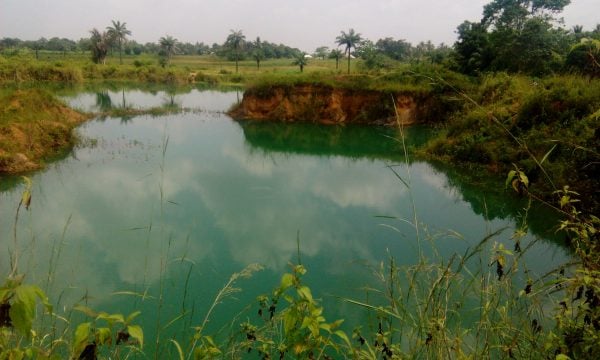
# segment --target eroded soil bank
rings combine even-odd
[[[431,98],[415,92],[415,94],[372,90],[363,90],[336,88],[320,85],[297,85],[293,87],[272,87],[268,91],[250,88],[244,94],[244,100],[230,111],[230,115],[237,119],[246,119],[291,122],[301,121],[328,124],[358,124],[395,125],[399,123],[405,125],[435,121],[437,117],[437,108]]]
[[[57,155],[74,144],[73,129],[89,117],[71,109],[48,93],[42,90],[30,89],[28,90],[16,90],[0,96],[0,173],[12,174],[35,170],[43,167],[44,159]]]

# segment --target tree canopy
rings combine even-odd
[[[341,34],[336,38],[336,43],[340,46],[344,46],[346,50],[344,50],[347,55],[348,63],[348,75],[350,72],[350,65],[351,53],[353,48],[355,49],[362,39],[361,34],[356,32],[351,28],[347,33],[341,30]]]
[[[122,58],[123,44],[126,40],[127,36],[132,35],[131,31],[126,28],[126,23],[112,20],[112,26],[108,26],[106,29],[109,36],[117,42],[119,48],[119,52],[120,64],[122,64]]]

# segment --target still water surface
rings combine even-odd
[[[199,324],[218,290],[225,284],[231,274],[254,262],[264,265],[265,270],[238,284],[244,290],[218,307],[209,325],[212,331],[218,329],[247,305],[255,305],[256,296],[276,288],[282,273],[299,260],[309,269],[305,279],[316,297],[323,299],[328,320],[347,318],[350,324],[365,315],[363,311],[337,299],[339,295],[363,300],[362,286],[373,285],[373,277],[365,264],[376,264],[393,256],[399,264],[414,264],[418,251],[414,228],[406,222],[413,220],[413,201],[422,227],[436,235],[435,248],[444,257],[463,252],[493,230],[507,228],[495,239],[512,249],[512,235],[524,204],[515,201],[509,193],[490,191],[486,184],[470,185],[462,181],[464,175],[442,165],[416,161],[407,165],[395,129],[363,127],[327,127],[309,124],[270,124],[234,121],[223,113],[242,96],[238,91],[193,90],[184,94],[136,90],[106,91],[64,96],[70,105],[88,111],[101,111],[109,106],[137,107],[176,106],[189,109],[182,114],[125,118],[98,118],[79,127],[82,144],[66,157],[33,175],[33,203],[30,211],[21,213],[17,230],[21,253],[20,269],[30,281],[41,285],[62,310],[82,302],[97,310],[125,313],[142,310],[140,322],[151,340],[159,327],[163,338],[177,337],[185,342],[191,326]],[[527,258],[530,270],[539,274],[568,259],[568,252],[551,239],[552,230],[547,222],[531,220],[536,234],[530,234],[524,242],[541,239]],[[0,179],[1,233],[3,239],[12,239],[14,215],[24,185]],[[426,129],[411,128],[406,135],[409,147],[419,146],[427,137]],[[7,246],[0,248],[1,259],[8,259]],[[405,186],[390,169],[390,165],[410,187]],[[145,351],[152,354],[154,346],[150,339]],[[9,265],[3,260],[0,269],[7,274]],[[183,312],[186,316],[163,328]],[[504,185],[490,179],[493,187]]]

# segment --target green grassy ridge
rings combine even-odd
[[[544,198],[550,198],[553,191],[568,185],[583,197],[586,207],[597,210],[599,206],[600,169],[598,163],[600,156],[600,81],[576,76],[556,76],[540,79],[502,74],[481,77],[480,85],[468,94],[477,105],[469,104],[461,111],[454,113],[440,130],[438,134],[421,152],[423,156],[470,166],[476,169],[505,173],[517,166],[527,174],[532,183],[530,189]],[[548,177],[534,159],[532,155],[541,163]]]

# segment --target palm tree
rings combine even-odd
[[[172,56],[178,51],[178,40],[169,35],[165,36],[167,37],[161,37],[159,40],[159,44],[161,48],[161,52],[163,53],[165,62],[165,65],[168,65]]]
[[[330,52],[329,57],[335,59],[336,61],[336,70],[340,69],[339,68],[339,61],[341,57],[342,59],[343,54],[339,49],[335,49]]]
[[[122,59],[122,44],[126,41],[126,37],[132,34],[131,31],[126,28],[126,22],[121,23],[120,21],[116,21],[112,20],[112,27],[110,26],[106,28],[108,35],[118,42],[119,50],[120,64],[123,64]]]
[[[348,75],[350,72],[350,64],[351,54],[352,48],[356,49],[356,46],[361,42],[362,38],[360,33],[355,33],[354,29],[350,29],[348,33],[341,31],[341,35],[336,38],[336,43],[340,46],[345,45],[345,53],[347,54],[348,62]]]
[[[252,57],[253,57],[257,64],[257,69],[260,70],[260,63],[264,58],[264,52],[262,48],[262,44],[259,36],[257,38],[253,45],[254,45],[254,49],[252,53]]]
[[[96,63],[100,63],[104,64],[108,51],[108,50],[112,43],[112,38],[105,32],[101,33],[95,28],[90,31],[91,35],[90,40],[91,44],[92,60]]]
[[[245,40],[245,35],[243,35],[242,30],[231,30],[231,32],[228,36],[225,43],[227,46],[234,50],[235,54],[236,70],[236,74],[238,71],[238,63],[240,55],[239,53],[244,44]]]
[[[302,53],[297,53],[294,57],[293,65],[298,65],[300,68],[301,73],[303,72],[303,68],[308,64],[308,60],[305,52],[300,52]]]

